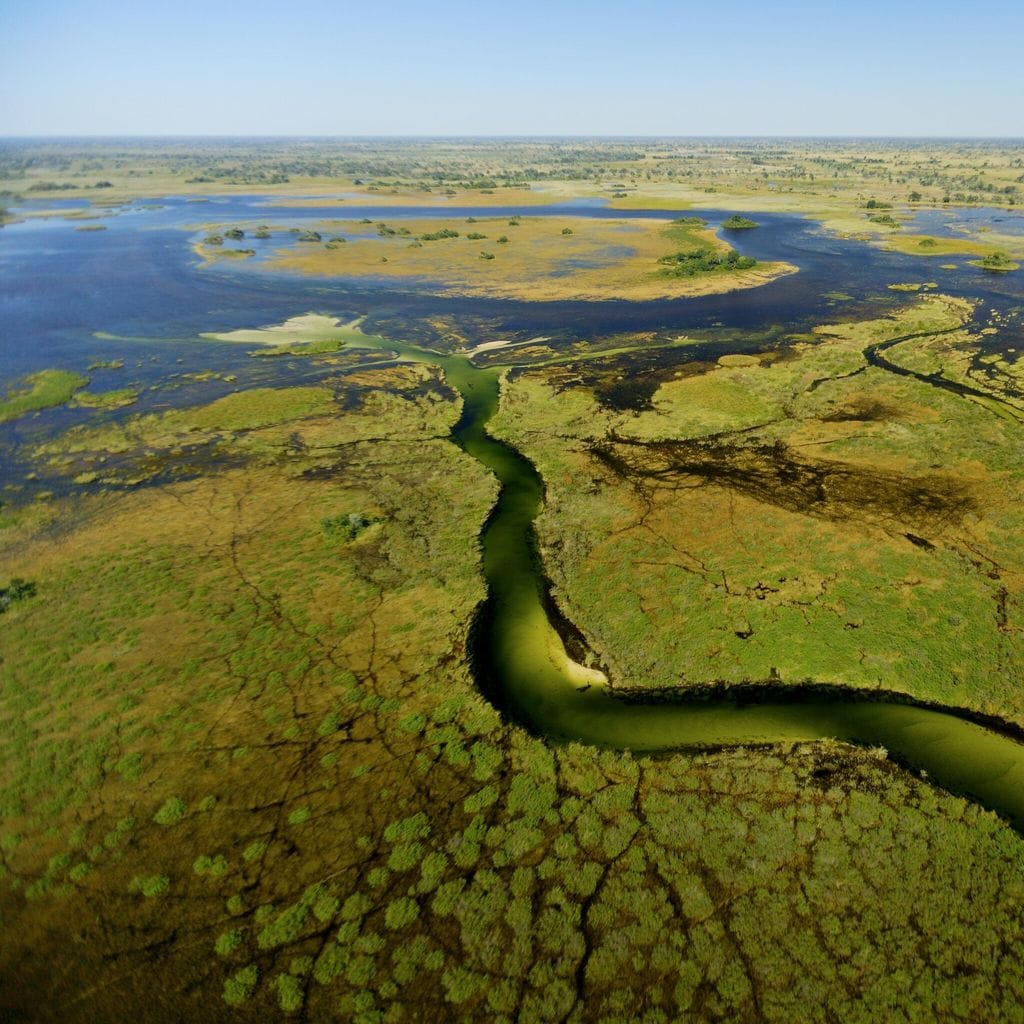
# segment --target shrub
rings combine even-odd
[[[250,862],[262,856],[268,848],[268,843],[263,840],[256,840],[249,844],[243,852],[243,858],[246,862]]]
[[[130,881],[129,890],[141,892],[144,897],[151,898],[161,896],[168,890],[170,883],[169,877],[165,875],[155,875],[151,876],[137,876]]]
[[[0,613],[4,612],[13,603],[28,599],[36,595],[37,588],[35,583],[16,577],[4,588],[0,588]]]
[[[250,998],[256,986],[258,979],[258,968],[256,964],[251,964],[238,971],[224,982],[223,999],[228,1005],[239,1006]]]
[[[296,1012],[302,1008],[304,1001],[303,985],[298,978],[290,974],[282,974],[277,977],[278,1000],[281,1010],[288,1012]]]
[[[199,856],[193,863],[193,869],[196,874],[201,875],[205,874],[214,877],[218,877],[223,874],[228,870],[229,865],[225,858],[220,853],[213,856],[205,855]]]
[[[172,797],[167,799],[163,805],[156,812],[153,817],[154,822],[161,825],[169,825],[177,822],[183,817],[186,810],[186,805],[184,801],[177,797]]]
[[[353,541],[366,529],[378,520],[359,513],[351,512],[332,517],[327,517],[321,520],[321,527],[328,539],[349,542]]]
[[[666,268],[665,273],[678,277],[689,277],[721,270],[729,271],[749,269],[757,265],[757,261],[751,257],[743,256],[734,250],[724,254],[720,253],[708,246],[679,252],[661,257],[658,262]]]
[[[215,950],[218,955],[223,956],[228,956],[238,948],[242,941],[242,934],[240,930],[234,929],[223,933],[217,939],[215,945]]]

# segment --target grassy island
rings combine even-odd
[[[68,402],[76,392],[85,387],[89,382],[88,378],[80,374],[60,369],[48,369],[33,373],[11,387],[0,398],[0,423],[21,417],[29,413],[62,405]]]
[[[969,261],[971,265],[992,273],[1005,273],[1019,269],[1019,264],[1015,262],[1004,252],[995,252],[989,254],[978,260],[974,261]]]
[[[609,220],[558,217],[503,219],[478,217],[469,230],[463,220],[406,220],[370,225],[344,225],[358,235],[339,247],[306,232],[292,247],[279,251],[260,266],[270,270],[286,269],[319,276],[407,281],[413,287],[427,284],[445,294],[540,300],[575,299],[649,299],[711,293],[758,286],[797,269],[781,262],[762,263],[736,253],[699,219],[689,218],[673,222],[619,219]],[[340,226],[340,222],[325,226],[326,231]]]
[[[738,215],[733,215],[722,222],[722,228],[726,230],[748,230],[756,228],[760,225],[757,222],[749,218]]]

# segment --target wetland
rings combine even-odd
[[[103,196],[104,231],[77,232],[81,199],[19,201],[0,234],[5,371],[2,405],[3,877],[4,976],[3,1007],[28,1019],[92,1019],[161,995],[167,1020],[296,1014],[302,1019],[689,1020],[879,1019],[1016,1018],[1024,761],[1021,307],[1019,276],[972,264],[987,242],[951,239],[955,269],[936,271],[928,255],[888,248],[770,201],[690,207],[559,192],[552,203],[519,186],[448,195],[347,185],[342,223],[324,198],[248,192]],[[1012,239],[1019,221],[1009,211],[967,211],[963,217]],[[49,978],[38,953],[66,962],[73,932],[79,964]],[[738,283],[745,261],[788,271]],[[934,288],[891,290],[942,273]]]

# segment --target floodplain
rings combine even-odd
[[[1021,313],[1018,146],[970,143],[569,141],[557,143],[331,143],[286,154],[286,143],[5,145],[0,160],[11,195],[0,240],[9,292],[0,418],[0,670],[0,1007],[15,1020],[255,1020],[732,1021],[1019,1020],[1023,819],[998,788],[1024,768]],[[944,775],[938,726],[878,727],[890,703],[894,714],[940,714],[976,732],[953,759],[978,768],[970,779]],[[751,727],[741,740],[681,732],[703,704]],[[843,701],[879,729],[875,737],[842,732]],[[770,708],[811,708],[788,735]],[[521,609],[535,644],[507,644]],[[98,216],[109,230],[78,232],[81,218]]]

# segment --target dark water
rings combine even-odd
[[[929,262],[825,236],[813,223],[793,216],[757,214],[761,227],[729,239],[743,254],[797,264],[801,272],[761,288],[721,296],[660,302],[542,303],[440,299],[423,292],[341,283],[228,266],[200,267],[189,246],[205,222],[285,225],[325,219],[324,209],[261,206],[250,196],[199,203],[161,198],[152,209],[138,202],[98,222],[73,222],[58,218],[6,226],[0,233],[0,349],[4,379],[49,366],[83,369],[95,358],[124,358],[125,370],[113,375],[109,387],[166,383],[169,375],[210,368],[237,374],[237,382],[209,382],[208,393],[309,371],[250,359],[240,347],[199,340],[198,334],[277,322],[310,310],[412,327],[434,314],[455,315],[483,341],[496,331],[554,335],[557,339],[598,338],[629,330],[698,330],[719,327],[762,333],[781,326],[792,331],[858,311],[902,302],[885,288],[893,282],[939,280],[943,292],[981,299],[980,321],[994,311],[1011,316],[1024,300],[1015,275],[995,276],[967,267],[941,273]],[[722,696],[696,703],[624,704],[571,659],[551,622],[542,571],[535,557],[532,524],[542,499],[543,485],[529,461],[485,432],[497,400],[497,373],[466,360],[400,345],[401,354],[440,366],[464,398],[466,411],[455,439],[499,477],[503,489],[482,538],[490,597],[476,634],[477,666],[485,692],[515,717],[546,735],[644,751],[833,737],[883,747],[951,789],[968,794],[1024,826],[1024,747],[1014,737],[950,711],[841,692],[794,694],[745,692],[742,701]],[[358,208],[339,203],[338,217],[396,220],[406,216],[498,214],[616,216],[592,205],[519,210]],[[140,407],[198,400],[193,389],[147,395]],[[31,419],[28,430],[61,424],[80,414],[56,410]],[[1006,347],[1021,346],[1020,320],[1012,320],[997,342]],[[25,424],[0,427],[0,439],[16,440]],[[106,223],[106,231],[75,231],[81,223]],[[718,225],[727,213],[692,210]],[[655,211],[630,211],[629,216],[665,216]],[[839,288],[849,299],[829,296]]]
[[[278,246],[292,242],[288,227],[307,227],[328,217],[344,217],[353,231],[367,230],[357,221],[445,215],[482,217],[490,215],[623,217],[593,201],[549,207],[488,209],[441,206],[430,210],[338,204],[338,209],[268,205],[264,196],[231,196],[200,202],[180,197],[167,197],[86,211],[100,220],[66,220],[82,204],[72,199],[40,201],[31,206],[57,215],[5,225],[0,231],[0,385],[45,366],[85,371],[94,360],[124,359],[124,370],[93,372],[95,390],[128,386],[142,391],[138,404],[120,415],[212,400],[227,391],[310,372],[295,366],[248,358],[242,346],[200,340],[199,335],[282,321],[298,313],[317,311],[347,319],[365,314],[368,329],[431,342],[425,324],[437,315],[457,319],[461,333],[474,341],[546,335],[553,346],[633,331],[688,333],[727,328],[738,351],[737,331],[753,340],[765,332],[798,331],[831,319],[875,313],[907,299],[886,290],[894,282],[938,280],[944,292],[980,299],[979,322],[996,310],[1012,319],[988,345],[1024,348],[1018,310],[1024,304],[1019,275],[991,275],[961,262],[956,272],[938,270],[938,261],[886,253],[858,242],[827,237],[814,222],[790,215],[756,214],[760,229],[730,233],[730,242],[747,255],[795,263],[801,271],[759,288],[716,296],[651,302],[529,302],[440,298],[409,286],[400,291],[393,281],[355,284],[227,263],[203,266],[190,248],[211,223],[241,226],[247,233],[238,246]],[[0,426],[0,472],[11,472],[13,444],[27,435],[64,428],[90,414],[63,408]],[[275,238],[264,244],[252,239],[252,228],[265,223],[275,227]],[[211,369],[238,379],[189,381],[188,374]],[[719,210],[690,211],[717,225],[729,215]],[[629,212],[631,218],[674,216],[654,210]],[[697,351],[672,354],[676,361],[697,357]],[[107,225],[104,231],[78,231],[94,224]]]
[[[51,364],[81,370],[96,356],[149,360],[165,366],[168,359],[241,370],[252,366],[244,354],[225,345],[213,354],[209,343],[191,347],[199,332],[222,331],[276,321],[310,309],[341,315],[398,316],[411,321],[440,313],[455,314],[504,330],[594,337],[632,330],[695,330],[719,325],[756,331],[783,324],[792,329],[855,311],[866,301],[898,302],[885,286],[895,282],[934,280],[949,294],[980,298],[986,308],[1012,309],[1024,300],[1015,275],[993,275],[969,266],[941,272],[938,261],[882,252],[861,243],[828,237],[812,222],[792,215],[758,214],[760,229],[730,233],[730,243],[748,256],[797,264],[801,272],[760,288],[716,296],[653,302],[562,302],[528,303],[478,299],[442,299],[394,285],[352,284],[226,264],[202,266],[191,250],[191,242],[206,234],[203,224],[239,225],[247,237],[233,246],[269,250],[291,242],[288,226],[307,227],[328,217],[396,221],[413,216],[624,216],[593,204],[498,210],[444,206],[416,209],[339,204],[337,209],[267,205],[263,198],[240,196],[199,202],[173,197],[129,204],[116,211],[95,210],[100,221],[71,221],[59,216],[7,225],[0,232],[0,351],[5,379]],[[280,227],[266,243],[252,238],[251,229],[262,222]],[[713,210],[694,210],[716,227],[729,214]],[[72,209],[74,200],[53,200],[37,207]],[[158,380],[162,370],[138,367],[140,379]],[[628,217],[665,218],[664,211],[630,211]],[[95,339],[97,331],[134,340]],[[77,231],[77,227],[106,224],[104,231]],[[852,297],[840,303],[829,296],[838,290]],[[1024,217],[1007,215],[1008,222],[1024,225]]]

